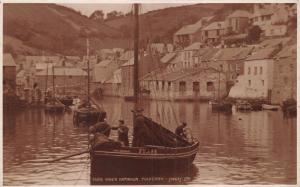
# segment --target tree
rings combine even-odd
[[[104,14],[102,10],[98,10],[94,11],[90,16],[89,19],[91,19],[102,22],[104,19]]]
[[[119,17],[123,17],[124,15],[122,12],[112,11],[108,13],[107,12],[106,18],[107,16],[107,20],[111,20]]]
[[[258,26],[256,25],[252,27],[249,29],[247,40],[248,38],[248,41],[252,43],[253,42],[259,41],[260,37],[260,36],[262,32],[261,28]]]

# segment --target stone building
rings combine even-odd
[[[3,81],[4,91],[5,93],[6,89],[10,89],[15,90],[16,86],[16,64],[14,60],[14,59],[11,54],[7,53],[3,54]]]
[[[219,43],[221,41],[222,35],[223,37],[226,33],[225,23],[224,21],[221,21],[217,22],[213,22],[208,25],[202,29],[201,36],[201,41],[205,43],[213,43],[211,44]]]
[[[297,100],[297,50],[296,45],[291,45],[293,46],[288,46],[283,48],[283,50],[278,53],[275,57],[275,59],[273,67],[273,85],[271,102],[274,104],[282,104],[282,101],[293,98],[291,99]]]
[[[247,28],[249,25],[249,19],[251,16],[251,15],[248,11],[242,10],[236,10],[226,18],[225,23],[226,30],[226,34],[238,34],[245,33]]]
[[[71,91],[71,90],[77,92],[82,92],[86,93],[87,89],[87,72],[86,72],[79,68],[63,67],[56,67],[49,69],[45,69],[36,73],[36,81],[38,85],[41,90],[46,90],[46,88],[52,90],[53,88],[53,80],[56,93],[61,94],[66,90]]]

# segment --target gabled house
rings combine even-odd
[[[194,56],[199,50],[202,46],[202,43],[198,42],[196,42],[185,48],[180,52],[181,54],[181,58],[182,68],[192,68],[196,63],[196,57]]]
[[[251,16],[251,15],[248,11],[242,10],[237,10],[233,12],[233,13],[226,17],[225,22],[226,34],[238,34],[245,33],[247,28],[249,24],[249,19]]]
[[[181,28],[174,34],[173,39],[173,44],[177,47],[179,46],[183,48],[188,46],[197,41],[200,41],[201,37],[201,29],[213,18],[211,17],[204,17],[202,18],[194,24],[188,25],[186,25]]]
[[[99,63],[94,65],[93,70],[93,82],[102,83],[103,83],[108,80],[108,79],[112,77],[114,71],[119,68],[119,66],[116,60],[104,60],[100,62]]]
[[[219,43],[221,39],[221,37],[225,35],[226,33],[225,23],[224,21],[221,21],[217,22],[213,22],[208,25],[202,29],[201,36],[201,41],[207,43]]]

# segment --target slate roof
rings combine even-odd
[[[283,47],[283,49],[274,57],[278,58],[282,58],[296,56],[297,54],[297,47],[295,43],[294,45]]]
[[[168,53],[159,60],[163,63],[168,63],[169,62],[176,57],[177,53],[173,52],[172,53]]]
[[[265,48],[258,50],[255,52],[250,56],[246,59],[247,61],[252,60],[256,60],[269,59],[273,57],[274,53],[274,51],[277,49],[275,48]]]
[[[198,31],[201,27],[201,25],[197,24],[190,24],[192,25],[188,25],[184,26],[178,30],[175,34],[176,35],[181,35],[192,34]]]
[[[284,45],[292,38],[286,37],[284,38],[270,39],[262,41],[259,45],[259,46],[264,47],[274,47],[280,44],[280,42],[283,46]]]
[[[16,64],[11,54],[7,53],[4,53],[3,56],[3,66],[9,66],[13,67],[17,65]]]
[[[252,49],[251,47],[247,47],[243,48],[224,48],[219,50],[213,58],[216,60],[240,60],[244,59],[251,53]]]
[[[220,21],[222,22],[213,22],[207,26],[202,29],[203,30],[212,30],[225,29],[225,25],[224,21]]]

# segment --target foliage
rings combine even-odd
[[[102,10],[97,10],[95,11],[90,15],[89,19],[91,19],[102,22],[103,20],[104,22],[104,14]]]
[[[107,12],[106,18],[107,16],[106,20],[111,20],[122,17],[125,15],[123,14],[125,13],[116,11],[112,11],[108,13]]]
[[[253,43],[259,41],[260,39],[260,38],[262,31],[260,27],[256,25],[254,26],[252,26],[249,30],[247,39],[249,43],[250,42]]]

